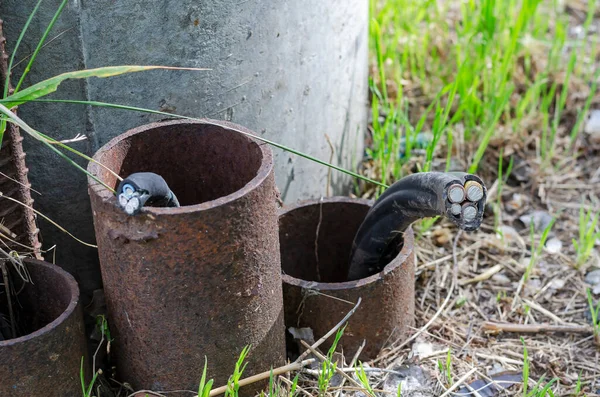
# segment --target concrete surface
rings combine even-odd
[[[272,0],[268,1],[250,0],[74,0],[69,3],[50,37],[62,34],[44,48],[27,80],[27,84],[70,70],[122,64],[146,64],[211,68],[211,71],[155,71],[127,76],[64,83],[54,98],[87,99],[151,108],[191,116],[226,119],[250,128],[262,136],[327,161],[331,154],[325,135],[329,136],[335,147],[334,163],[349,168],[355,168],[362,153],[367,114],[368,0]],[[88,242],[94,239],[85,177],[39,144],[25,139],[32,184],[44,194],[34,197],[38,209]],[[91,154],[113,137],[132,127],[163,118],[139,113],[75,105],[41,104],[26,104],[20,108],[20,115],[35,127],[57,138],[69,138],[83,132],[89,139],[74,146]],[[276,159],[276,180],[285,202],[325,195],[327,168],[274,148]],[[45,248],[57,244],[56,261],[77,276],[85,293],[100,286],[96,251],[83,247],[45,223],[40,222]],[[36,0],[5,0],[0,3],[0,15],[5,21],[5,32],[11,48]],[[32,51],[60,1],[44,1],[40,13],[32,24],[21,51],[21,57]],[[332,175],[333,194],[348,194],[352,181],[334,171]]]

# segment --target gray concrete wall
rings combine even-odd
[[[29,79],[31,83],[68,70],[125,64],[146,64],[212,68],[201,72],[157,71],[108,79],[90,79],[86,82],[69,82],[54,97],[67,98],[85,98],[175,112],[183,115],[224,119],[249,127],[260,135],[325,160],[331,155],[325,134],[331,138],[336,150],[334,163],[349,168],[355,168],[362,153],[367,111],[368,0],[362,0],[211,0],[75,0],[70,2],[54,33],[66,32],[43,50]],[[84,177],[29,138],[27,148],[32,184],[44,194],[35,198],[39,209],[85,239],[94,239]],[[35,104],[21,107],[21,116],[34,126],[55,137],[65,138],[84,132],[90,139],[76,146],[91,154],[113,137],[132,127],[161,118],[138,113],[70,105]],[[276,181],[286,202],[325,195],[327,168],[274,148],[276,159]],[[46,225],[41,225],[46,245],[58,244],[56,261],[78,275],[86,292],[98,286],[97,253],[75,243]],[[0,15],[4,20],[9,46],[13,44],[36,0],[4,0],[0,6]],[[33,49],[59,0],[44,3],[42,15],[36,19],[26,41],[25,53]],[[352,182],[334,171],[333,182],[335,194],[348,194]]]

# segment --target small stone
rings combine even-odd
[[[596,109],[592,110],[584,128],[584,132],[589,135],[589,137],[592,143],[600,143],[600,110]]]
[[[399,387],[403,396],[420,397],[428,397],[439,396],[440,392],[435,389],[437,380],[422,368],[411,363],[409,366],[404,365],[392,368],[396,372],[401,374],[391,373],[387,375],[383,383],[382,388],[386,393],[385,395],[390,395],[394,396],[398,394]]]
[[[430,355],[435,351],[434,346],[434,345],[428,342],[415,342],[412,347],[412,352],[413,356],[421,357]]]
[[[505,203],[505,207],[507,211],[511,212],[515,212],[519,210],[524,206],[527,201],[527,199],[525,195],[517,193],[515,193],[509,201]]]
[[[585,282],[591,285],[595,285],[600,284],[600,269],[598,269],[590,272],[586,274],[585,278]]]
[[[536,278],[532,278],[534,279],[530,279],[526,284],[525,282],[524,291],[526,296],[533,296],[542,288],[542,284],[540,280]]]
[[[506,243],[516,243],[524,246],[524,240],[514,228],[510,226],[505,225],[501,225],[498,229],[497,237],[502,240]]]
[[[600,110],[596,109],[592,110],[591,110],[587,121],[584,127],[584,132],[587,134],[600,134]]]
[[[531,213],[523,215],[518,219],[528,228],[533,220],[534,230],[536,233],[543,232],[547,228],[551,221],[552,221],[553,217],[545,211],[536,210]]]
[[[496,274],[491,278],[495,283],[500,284],[506,285],[511,283],[511,280],[505,275],[501,273],[497,273],[499,274]]]
[[[295,340],[303,340],[310,344],[315,342],[314,335],[312,328],[308,327],[298,328],[293,327],[289,327],[288,330]]]
[[[566,284],[565,280],[561,279],[553,279],[550,283],[550,288],[558,290],[564,288],[565,284]]]
[[[554,237],[549,239],[548,239],[545,245],[545,248],[548,253],[552,254],[556,254],[560,252],[563,246],[562,242],[558,239]]]

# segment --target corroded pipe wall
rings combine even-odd
[[[0,397],[30,397],[34,396],[55,397],[71,397],[81,395],[80,366],[82,357],[87,355],[82,309],[79,298],[79,290],[77,284],[72,276],[55,265],[35,260],[24,260],[34,283],[27,284],[19,295],[19,300],[22,305],[18,311],[25,325],[32,327],[27,335],[0,342]]]
[[[182,204],[179,208],[146,208],[137,216],[128,216],[117,207],[114,195],[101,185],[89,179],[89,187],[110,324],[115,334],[115,351],[121,378],[137,387],[155,390],[196,389],[206,355],[209,366],[208,376],[218,385],[225,384],[243,347],[252,343],[247,374],[265,371],[283,363],[285,354],[279,248],[277,230],[277,214],[272,152],[268,146],[228,129],[199,122],[172,121],[147,125],[129,131],[111,141],[97,152],[93,158],[123,176],[142,171],[156,172],[163,176]],[[94,162],[87,169],[109,185],[116,187],[117,179]]]
[[[407,336],[414,321],[414,235],[411,227],[405,232],[403,247],[396,257],[380,273],[355,281],[346,281],[353,238],[371,205],[370,201],[336,197],[326,199],[306,201],[284,209],[280,216],[280,238],[286,327],[309,327],[313,330],[315,339],[322,337],[350,311],[360,297],[361,305],[350,319],[339,345],[349,361],[365,339],[366,345],[361,355],[362,360],[373,359],[386,344]],[[326,345],[326,350],[333,341],[333,336]]]

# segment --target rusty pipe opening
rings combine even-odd
[[[79,296],[79,289],[73,277],[58,267],[42,261],[27,259],[25,264],[31,277],[31,282],[25,282],[15,277],[15,281],[23,282],[19,285],[12,286],[18,291],[23,291],[17,297],[19,302],[17,312],[18,325],[20,337],[3,341],[0,341],[0,349],[4,346],[39,336],[53,328],[71,314],[75,309]],[[1,293],[0,302],[6,296]]]
[[[280,212],[279,229],[286,327],[307,327],[313,330],[315,339],[324,335],[350,310],[359,297],[363,300],[361,305],[349,321],[339,346],[350,358],[365,339],[367,343],[361,356],[362,360],[375,358],[386,342],[407,336],[414,319],[414,258],[413,251],[414,235],[409,227],[406,232],[404,244],[397,256],[390,261],[382,272],[359,280],[347,280],[348,259],[354,237],[371,206],[372,201],[343,197],[332,197],[321,200],[310,200],[286,207]],[[294,343],[288,343],[289,352],[294,354]]]
[[[437,216],[445,216],[460,228],[467,231],[477,230],[481,223],[485,207],[486,189],[481,179],[474,175],[463,173],[428,172],[409,175],[401,179],[388,188],[377,200],[369,211],[354,238],[347,279],[354,280],[364,278],[381,271],[397,253],[402,244],[404,232],[410,225],[421,218]]]
[[[180,208],[144,207],[143,211],[153,213],[185,212],[187,207],[225,199],[232,200],[246,193],[245,188],[252,182],[265,178],[268,172],[264,167],[265,153],[258,142],[226,128],[199,122],[195,123],[176,121],[152,124],[144,127],[144,133],[140,134],[138,130],[133,130],[108,143],[95,155],[94,159],[123,177],[139,173],[153,173],[161,176],[177,199]],[[88,170],[109,186],[118,191],[120,184],[115,176],[95,163],[90,163]],[[108,200],[114,200],[117,205],[117,197],[100,185],[90,180],[90,186],[93,192]]]
[[[79,288],[73,276],[53,264],[31,259],[24,259],[25,264],[31,276],[32,283],[26,283],[18,297],[20,305],[17,316],[21,318],[20,325],[24,334],[16,338],[0,341],[0,356],[2,360],[0,367],[0,395],[20,397],[41,395],[51,397],[81,394],[81,382],[79,378],[80,365],[83,355],[87,363],[87,353],[82,311],[79,299]]]

